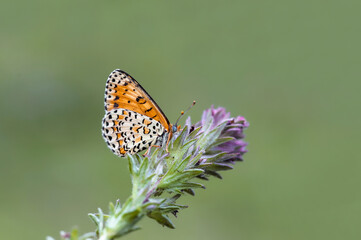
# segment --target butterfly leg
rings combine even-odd
[[[152,147],[160,148],[162,146],[156,145],[151,145],[148,149],[142,156],[145,157],[150,151]]]
[[[172,132],[171,131],[168,135],[168,137],[166,145],[166,152],[169,153],[168,148],[170,140],[172,136]]]

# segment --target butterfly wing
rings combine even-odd
[[[103,137],[110,149],[117,155],[123,157],[128,153],[133,154],[146,149],[162,140],[165,134],[170,132],[170,124],[167,118],[157,104],[141,86],[138,82],[125,72],[118,69],[112,72],[109,76],[106,84],[105,95],[105,109],[106,113],[103,119],[103,128],[102,126]]]
[[[102,130],[104,139],[111,150],[117,155],[123,157],[128,153],[133,154],[146,149],[155,144],[160,137],[165,133],[165,128],[157,121],[151,118],[133,111],[124,109],[114,109],[107,112],[103,119],[103,126]]]
[[[109,76],[107,82],[105,92],[105,110],[109,111],[120,108],[124,109],[128,109],[151,118],[161,123],[168,132],[170,131],[170,125],[169,121],[161,109],[146,91],[142,87],[137,81],[124,71],[117,69],[112,72]]]

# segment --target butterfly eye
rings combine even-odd
[[[177,132],[177,127],[178,126],[174,125],[172,127],[172,132]]]

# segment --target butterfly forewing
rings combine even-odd
[[[111,150],[117,155],[123,157],[128,153],[133,154],[146,149],[162,140],[165,134],[169,132],[170,128],[169,121],[154,101],[139,84],[128,74],[120,70],[115,70],[110,75],[107,81],[105,93],[105,115],[103,119],[103,128],[102,126],[103,137]]]
[[[118,69],[110,74],[107,81],[105,92],[105,107],[106,111],[119,108],[132,110],[133,111],[149,117],[161,123],[166,129],[168,132],[170,129],[170,124],[167,118],[157,104],[135,79],[125,72]]]

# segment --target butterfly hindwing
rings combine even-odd
[[[102,130],[104,139],[111,150],[117,155],[122,157],[126,155],[127,152],[133,154],[146,149],[155,144],[159,136],[163,136],[165,129],[159,122],[151,118],[133,111],[125,109],[114,109],[107,112],[103,119],[103,126]]]

